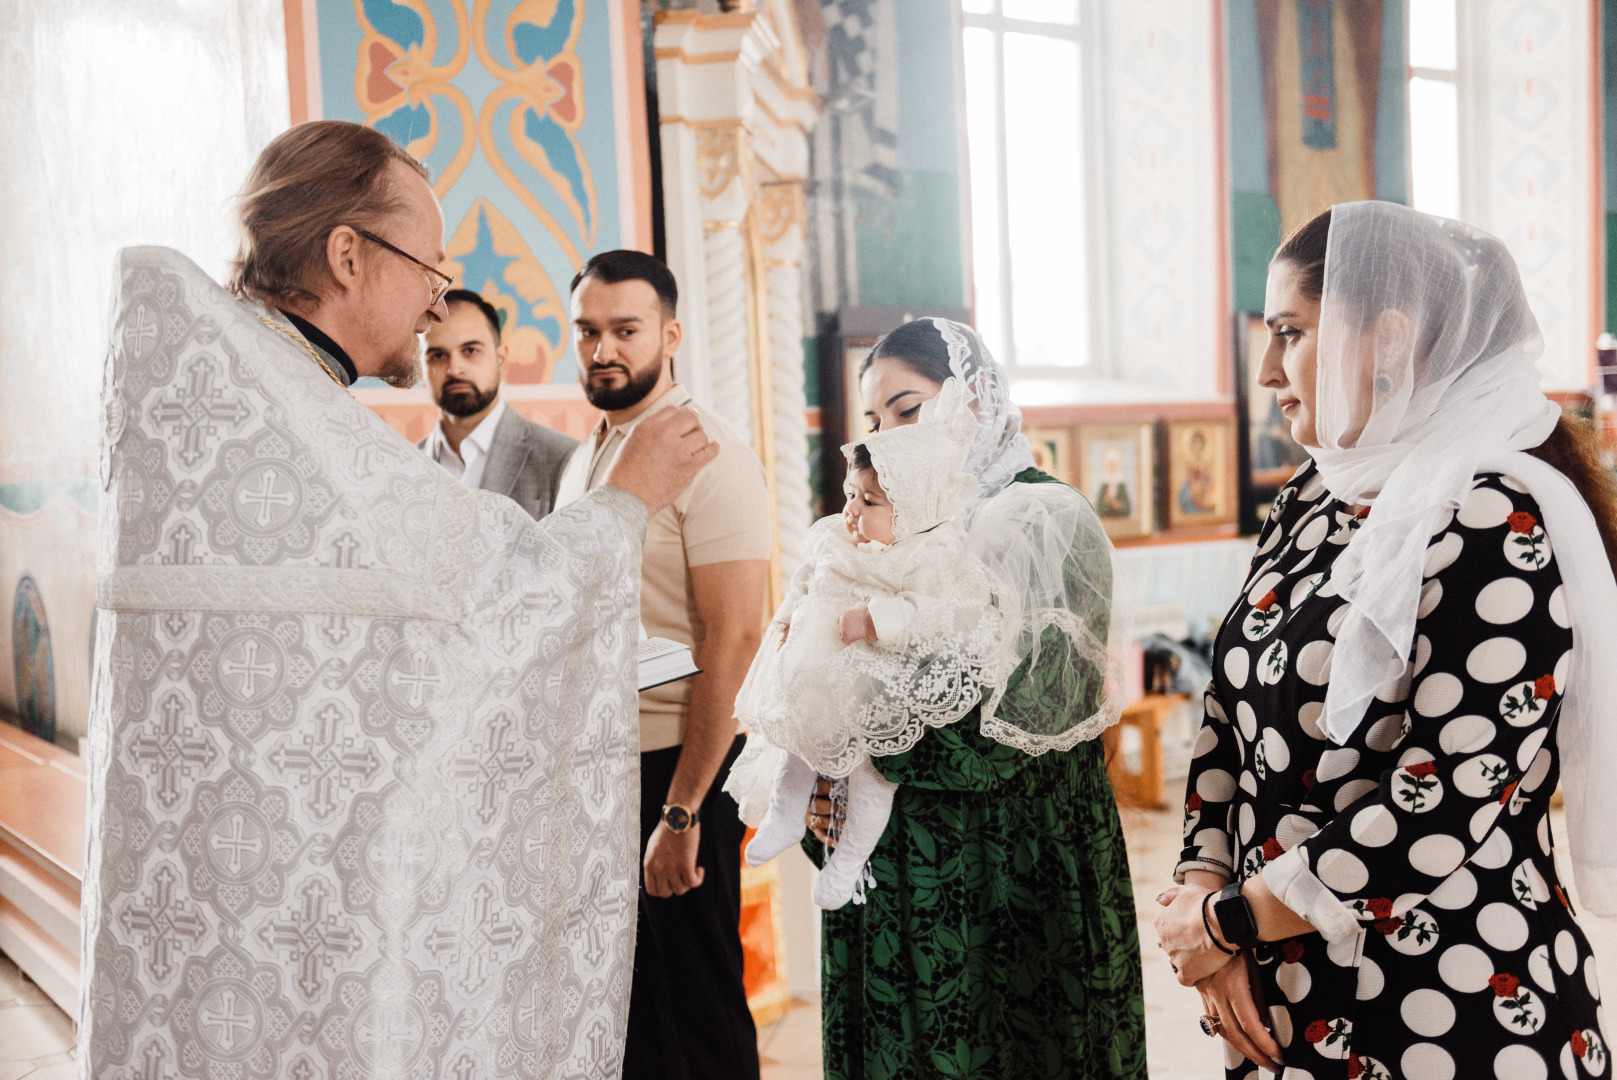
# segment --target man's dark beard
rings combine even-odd
[[[494,402],[498,394],[499,387],[497,383],[486,391],[482,391],[473,384],[464,380],[453,380],[445,382],[440,392],[439,404],[443,411],[457,417],[469,417],[483,410]],[[464,386],[470,388],[473,392],[470,398],[463,395],[451,396],[449,392],[455,386]]]
[[[643,401],[656,384],[661,373],[662,363],[650,364],[642,373],[629,372],[628,381],[620,388],[615,389],[604,386],[597,386],[586,376],[584,383],[585,396],[594,407],[609,412],[618,411],[633,407]]]

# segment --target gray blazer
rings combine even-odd
[[[561,475],[578,441],[520,416],[508,403],[496,428],[480,483],[482,489],[508,496],[536,519],[541,519],[553,509]],[[417,446],[425,450],[427,440],[423,439]]]

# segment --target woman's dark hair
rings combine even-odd
[[[1597,434],[1590,423],[1580,418],[1563,413],[1554,430],[1542,444],[1528,452],[1567,476],[1591,510],[1613,571],[1617,575],[1617,492],[1601,458]],[[1318,301],[1322,298],[1329,231],[1332,218],[1331,209],[1326,209],[1292,232],[1281,245],[1271,261],[1288,263],[1297,273],[1299,290],[1311,300]]]
[[[1291,233],[1282,244],[1271,262],[1284,262],[1292,266],[1299,274],[1299,288],[1307,298],[1317,302],[1322,298],[1329,231],[1332,218],[1331,209],[1327,208]]]
[[[862,471],[867,470],[874,471],[872,460],[866,444],[860,443],[853,448],[851,456],[851,466],[854,471]]]
[[[926,379],[941,384],[952,376],[949,351],[940,331],[929,317],[906,323],[881,338],[859,364],[857,373],[861,378],[877,359],[895,359]],[[968,357],[966,375],[971,374],[972,359]]]
[[[1580,417],[1564,412],[1547,440],[1527,452],[1555,468],[1569,478],[1592,512],[1614,574],[1617,574],[1617,492],[1614,492],[1612,478],[1602,463],[1597,432],[1590,422]]]

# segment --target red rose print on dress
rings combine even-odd
[[[1393,792],[1395,800],[1403,809],[1413,813],[1420,813],[1432,810],[1439,804],[1444,794],[1442,781],[1436,776],[1437,767],[1435,762],[1428,760],[1413,762],[1403,766],[1393,774]]]
[[[1285,852],[1276,838],[1268,838],[1262,846],[1263,853],[1266,860],[1273,860],[1278,858]]]
[[[1203,805],[1203,798],[1197,793],[1191,793],[1186,801],[1186,806],[1188,811],[1199,811]]]
[[[1301,960],[1305,953],[1305,948],[1301,942],[1294,940],[1288,940],[1282,944],[1281,950],[1284,962],[1289,963],[1295,963]]]
[[[1302,776],[1302,782],[1306,788],[1312,788],[1316,782],[1317,778],[1317,772],[1313,769],[1309,769],[1304,772]]]
[[[1322,1057],[1337,1059],[1347,1059],[1350,1049],[1352,1023],[1346,1019],[1338,1017],[1330,1020],[1317,1020],[1309,1024],[1304,1033],[1304,1037]]]
[[[1391,935],[1399,931],[1403,925],[1402,919],[1394,918],[1387,918],[1376,921],[1373,925],[1373,928],[1384,935]]]
[[[1366,902],[1366,907],[1378,920],[1390,918],[1393,907],[1392,901],[1387,898],[1374,898]]]
[[[1507,518],[1509,529],[1504,545],[1504,552],[1508,560],[1517,567],[1530,570],[1541,569],[1549,563],[1551,555],[1548,539],[1535,516],[1525,511],[1517,511]]]
[[[1579,1058],[1584,1057],[1588,1047],[1587,1041],[1583,1036],[1581,1031],[1574,1031],[1570,1038],[1570,1045],[1575,1055]]]
[[[1547,674],[1539,677],[1534,681],[1533,689],[1536,699],[1548,700],[1555,692],[1556,686],[1553,674]]]
[[[1534,1033],[1538,1031],[1545,1019],[1544,1005],[1531,989],[1521,985],[1519,978],[1509,973],[1496,973],[1487,981],[1495,996],[1494,1013],[1499,1023],[1511,1034]]]
[[[1257,641],[1265,637],[1278,623],[1283,613],[1282,609],[1278,606],[1276,593],[1271,590],[1256,602],[1243,623],[1243,632],[1249,641]]]

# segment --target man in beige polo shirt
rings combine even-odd
[[[589,400],[606,414],[574,454],[560,480],[556,506],[564,506],[604,482],[619,447],[642,418],[672,406],[691,405],[720,452],[670,506],[652,517],[643,549],[641,619],[648,634],[690,644],[702,675],[640,694],[643,875],[623,1080],[755,1080],[760,1075],[755,1033],[743,986],[740,936],[740,847],[744,833],[736,803],[719,788],[743,742],[734,716],[734,700],[760,642],[765,617],[771,518],[762,466],[739,431],[703,407],[672,379],[672,362],[681,340],[675,279],[664,264],[643,252],[613,251],[593,256],[572,283],[571,314],[581,380]]]

